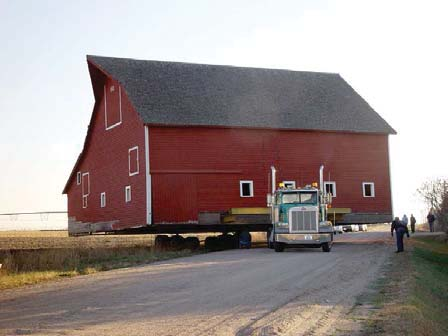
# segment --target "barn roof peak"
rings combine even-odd
[[[206,126],[313,130],[390,134],[396,134],[395,130],[338,74],[330,73],[203,64],[131,59],[87,55],[87,60],[120,83],[145,124],[152,124],[172,126]]]

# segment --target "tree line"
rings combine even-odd
[[[438,228],[448,233],[448,179],[440,178],[435,178],[437,179],[430,180],[423,183],[420,188],[417,189],[417,192],[431,211],[432,211],[436,218],[439,228]]]

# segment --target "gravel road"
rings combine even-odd
[[[331,253],[324,253],[319,249],[292,249],[280,254],[266,248],[226,251],[200,255],[131,268],[100,273],[14,290],[0,291],[0,335],[179,335],[319,335],[340,334],[342,326],[347,324],[345,317],[355,304],[356,296],[365,291],[371,281],[378,276],[380,268],[393,251],[388,233],[383,232],[339,234]]]

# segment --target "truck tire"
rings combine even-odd
[[[327,242],[322,244],[322,248],[323,252],[330,252],[332,247],[332,244],[331,244]]]
[[[275,242],[274,244],[274,248],[275,252],[283,252],[285,247],[283,243],[281,243]]]

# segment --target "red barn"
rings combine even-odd
[[[326,188],[333,192],[333,207],[349,209],[339,222],[372,223],[390,221],[392,208],[389,166],[388,136],[396,132],[338,74],[139,60],[88,56],[87,61],[95,98],[95,103],[83,149],[62,192],[68,195],[69,226],[88,224],[91,231],[109,231],[133,228],[159,227],[164,224],[197,225],[199,213],[224,211],[234,207],[265,207],[270,185],[269,178],[271,165],[277,167],[277,179],[300,187],[317,180],[319,165],[325,164]]]

